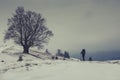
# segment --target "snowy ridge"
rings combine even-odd
[[[120,61],[118,60],[110,61],[106,61],[102,62],[96,61],[91,62],[87,61],[84,62],[77,59],[71,58],[73,59],[63,60],[53,60],[51,59],[51,55],[47,55],[43,53],[38,51],[30,50],[31,54],[33,54],[39,56],[38,58],[35,57],[31,55],[24,54],[23,61],[19,62],[17,61],[18,59],[19,54],[21,54],[21,48],[12,46],[6,47],[8,46],[2,46],[0,50],[1,50],[0,57],[0,80],[120,80],[120,75],[119,77],[120,71]]]

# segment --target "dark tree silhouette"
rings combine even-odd
[[[85,57],[86,51],[85,49],[82,49],[81,53],[82,57],[82,60],[85,61]]]
[[[68,58],[69,60],[70,56],[69,53],[66,51],[64,53],[64,58]]]
[[[42,48],[44,46],[43,43],[47,43],[50,37],[53,36],[52,30],[51,32],[45,25],[45,20],[46,19],[42,18],[41,14],[31,11],[26,11],[25,12],[24,7],[18,7],[16,10],[15,14],[13,14],[13,17],[9,18],[8,21],[8,25],[9,27],[5,35],[5,39],[4,37],[5,41],[7,39],[13,39],[15,43],[19,44],[19,45],[23,46],[23,53],[29,53],[29,48],[31,47],[35,47],[35,46],[39,48]]]
[[[56,52],[56,56],[59,56],[64,57],[64,55],[61,50],[62,49],[58,49],[57,54]]]

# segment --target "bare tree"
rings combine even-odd
[[[22,46],[23,46],[23,53],[29,53],[29,48],[31,47],[35,47],[35,46],[39,48],[42,48],[44,46],[43,43],[47,43],[51,36],[53,36],[52,30],[51,32],[48,28],[48,27],[45,26],[45,20],[41,15],[41,14],[31,11],[26,11],[25,12],[24,7],[18,7],[16,10],[15,14],[13,14],[13,17],[9,18],[8,21],[8,25],[9,27],[5,35],[5,39],[4,37],[5,41],[7,39],[13,39],[15,42],[16,43]]]
[[[64,55],[61,50],[62,49],[58,49],[56,55],[56,56],[60,56],[63,57]]]
[[[70,57],[69,52],[65,51],[64,54],[64,58],[66,58],[70,59]]]

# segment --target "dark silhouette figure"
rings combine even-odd
[[[82,60],[85,61],[85,57],[86,51],[85,49],[82,49],[81,53],[82,57]]]
[[[92,61],[93,60],[92,57],[88,57],[90,58],[87,60]]]

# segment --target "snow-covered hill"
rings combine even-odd
[[[97,61],[89,62],[90,61],[83,62],[78,60],[72,59],[74,60],[51,60],[49,56],[48,58],[48,55],[44,55],[43,53],[38,53],[40,52],[31,50],[31,52],[35,54],[39,54],[40,58],[37,58],[33,56],[29,55],[24,55],[24,60],[20,62],[16,61],[18,60],[18,55],[21,54],[20,49],[13,46],[11,47],[4,46],[4,47],[5,48],[1,47],[0,56],[0,80],[120,80],[120,62],[119,60],[113,61],[109,61],[101,62]]]

